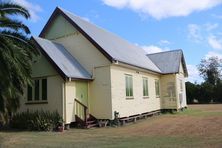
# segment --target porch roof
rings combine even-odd
[[[78,79],[92,79],[91,76],[76,59],[66,50],[64,46],[58,43],[52,42],[54,41],[49,41],[49,40],[37,37],[33,37],[33,39],[37,45],[40,49],[41,53],[47,56],[47,57],[54,66],[56,66],[56,69],[60,71],[58,72],[61,73],[65,78]]]

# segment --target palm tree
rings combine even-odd
[[[30,19],[30,15],[27,9],[14,3],[0,1],[0,113],[7,115],[15,111],[19,106],[19,99],[23,95],[23,91],[26,84],[31,84],[31,63],[33,56],[38,53],[32,48],[32,44],[30,44],[30,32],[29,28],[20,21],[14,18],[17,16],[21,16],[26,19]]]

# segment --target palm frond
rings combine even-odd
[[[0,26],[3,30],[4,28],[16,31],[20,31],[21,30],[28,34],[30,33],[30,32],[29,28],[20,21],[16,20],[12,20],[12,19],[6,17],[2,17],[1,19],[0,17]]]
[[[1,16],[10,15],[20,15],[26,18],[26,19],[30,18],[30,15],[27,9],[15,3],[6,3],[2,2],[4,3],[0,3],[0,12]]]
[[[20,15],[26,18],[30,18],[30,15],[26,9],[16,4],[10,3],[4,3],[0,0],[0,70],[0,110],[0,114],[3,113],[6,115],[10,114],[10,112],[15,112],[19,105],[19,99],[23,93],[23,89],[27,83],[31,85],[31,67],[33,55],[37,55],[38,51],[35,48],[30,40],[29,34],[30,32],[27,26],[21,22],[15,19],[15,17],[11,17],[11,15]]]

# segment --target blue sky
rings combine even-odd
[[[30,28],[33,36],[38,36],[43,27],[54,10],[58,6],[70,11],[99,26],[116,34],[134,44],[140,46],[149,53],[177,49],[183,49],[189,73],[189,81],[196,82],[194,81],[200,82],[201,80],[195,65],[199,64],[201,59],[213,56],[217,56],[222,58],[222,0],[179,0],[181,1],[175,0],[12,0],[23,5],[28,8],[32,16],[31,20],[27,21],[26,22]]]

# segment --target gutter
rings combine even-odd
[[[123,64],[137,68],[144,69],[142,70],[149,71],[151,73],[159,74],[163,74],[161,71],[159,72],[153,70],[147,69],[139,66],[133,65],[135,64],[130,64],[128,63],[116,60],[112,60],[114,61],[111,63],[118,65],[120,65],[122,63]]]

